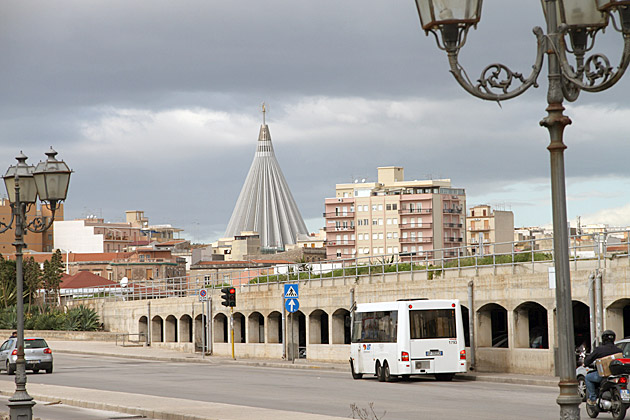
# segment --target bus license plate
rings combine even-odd
[[[430,351],[426,351],[426,356],[441,356],[443,355],[443,351],[437,350],[428,350]]]
[[[620,389],[620,396],[622,400],[626,402],[630,400],[630,390],[626,389]]]

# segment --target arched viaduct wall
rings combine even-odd
[[[402,298],[458,298],[466,308],[468,285],[472,281],[475,337],[476,369],[480,371],[495,371],[540,374],[554,374],[554,348],[557,343],[555,325],[555,290],[551,288],[548,272],[549,262],[514,266],[455,270],[443,272],[438,275],[425,272],[406,272],[319,279],[299,282],[300,306],[293,328],[296,339],[309,359],[325,361],[346,361],[349,357],[349,316],[351,289],[358,303],[394,300]],[[107,330],[135,334],[146,331],[150,323],[151,345],[169,347],[191,352],[200,349],[203,331],[201,320],[202,304],[195,296],[131,301],[91,300],[89,305],[97,309]],[[262,283],[238,287],[235,314],[235,352],[237,357],[281,358],[283,354],[282,336],[283,283]],[[614,329],[620,338],[630,327],[630,288],[628,259],[609,261],[603,273],[604,328]],[[229,308],[222,307],[219,289],[212,291],[212,348],[215,355],[232,355],[228,332]],[[597,267],[596,260],[572,266],[572,298],[581,318],[588,317],[588,279]],[[585,331],[578,331],[578,337],[586,336]]]

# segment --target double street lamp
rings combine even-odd
[[[24,239],[27,230],[36,233],[41,233],[47,230],[53,223],[56,211],[66,198],[71,171],[65,162],[56,160],[57,153],[52,148],[46,153],[47,159],[34,167],[26,163],[27,158],[22,152],[16,157],[18,164],[14,166],[10,166],[3,178],[5,183],[11,207],[11,220],[7,223],[0,222],[0,234],[14,227],[15,234],[16,262],[17,304],[17,336],[16,389],[13,395],[9,400],[10,420],[31,420],[34,403],[26,390],[26,374],[24,352],[23,258],[23,250],[26,246]],[[38,198],[52,212],[49,218],[42,215],[27,221],[27,215],[31,207],[36,204]]]
[[[435,36],[438,47],[447,53],[451,72],[457,81],[467,92],[481,99],[499,101],[513,98],[521,94],[531,87],[537,87],[537,78],[543,66],[544,54],[548,55],[548,67],[547,116],[539,123],[550,131],[550,143],[548,147],[550,155],[554,241],[555,272],[557,281],[556,296],[558,348],[558,365],[560,394],[556,401],[560,406],[561,419],[579,419],[580,415],[575,372],[574,339],[568,245],[568,235],[566,207],[563,130],[571,121],[563,112],[563,100],[575,101],[581,91],[594,92],[602,91],[614,85],[622,76],[630,61],[630,0],[541,0],[547,25],[547,34],[538,26],[533,31],[537,40],[537,56],[531,72],[527,77],[511,70],[503,64],[491,64],[484,69],[476,82],[471,81],[458,61],[458,54],[466,41],[469,29],[477,25],[481,16],[482,0],[415,0],[423,30]],[[621,60],[617,68],[613,68],[605,54],[590,53],[594,46],[596,34],[610,23],[622,35],[624,44]],[[567,55],[572,55],[574,63],[570,64]]]

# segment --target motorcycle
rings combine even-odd
[[[587,414],[592,418],[596,418],[600,412],[610,412],[614,420],[623,420],[630,405],[630,399],[629,380],[630,366],[616,360],[613,360],[610,365],[611,375],[603,379],[598,388],[598,393],[595,405],[586,405]]]

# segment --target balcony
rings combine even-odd
[[[448,214],[462,214],[462,209],[452,209],[445,208],[444,210],[443,208],[443,213]]]
[[[434,238],[430,237],[409,237],[407,238],[399,238],[399,242],[402,244],[413,243],[432,243]]]
[[[415,223],[402,223],[398,225],[400,229],[432,229],[433,223],[429,222],[425,223],[421,223],[423,224]]]
[[[422,214],[431,214],[432,212],[432,208],[421,209],[413,208],[403,208],[399,209],[399,215]]]
[[[444,223],[444,227],[451,228],[462,228],[463,225],[460,223]]]
[[[444,239],[445,243],[459,243],[463,242],[463,238],[449,237],[445,237]]]
[[[346,231],[346,232],[355,230],[355,226],[353,225],[349,225],[351,226],[330,226],[324,227],[324,231],[327,232],[342,232]]]
[[[323,213],[323,217],[328,219],[337,218],[354,218],[355,214],[353,210],[352,212],[325,212]]]
[[[475,232],[489,231],[491,230],[489,226],[485,226],[483,227],[468,227],[468,231]]]
[[[354,246],[356,241],[352,240],[332,240],[330,241],[325,241],[324,244],[326,246]]]

